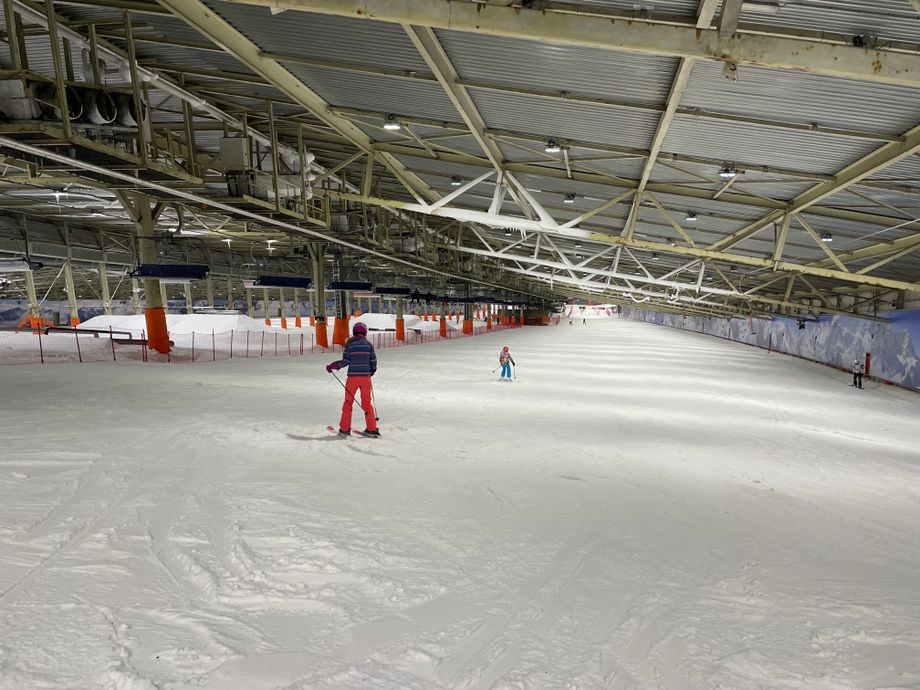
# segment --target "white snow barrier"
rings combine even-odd
[[[272,319],[271,324],[239,314],[167,314],[167,323],[171,347],[171,353],[164,355],[146,348],[146,324],[144,315],[104,315],[91,318],[74,328],[64,327],[47,328],[41,331],[0,332],[0,364],[111,362],[123,361],[200,363],[236,359],[300,356],[313,353],[341,350],[341,345],[324,348],[317,344],[315,329],[304,316],[301,320],[302,328],[292,328],[293,318],[287,320],[288,328],[280,328],[280,319]],[[445,337],[440,336],[440,323],[408,315],[405,319],[405,341],[396,339],[394,315],[368,313],[351,319],[351,324],[360,319],[369,326],[368,339],[379,349],[435,342],[468,336],[462,332],[462,322],[449,321]],[[489,329],[484,321],[474,321],[473,336],[511,328],[497,323]],[[329,319],[329,333],[333,333],[334,319]]]

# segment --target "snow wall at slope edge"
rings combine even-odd
[[[808,359],[849,370],[854,359],[863,360],[866,353],[871,354],[871,376],[915,389],[920,391],[920,310],[914,310],[880,313],[879,316],[891,319],[890,324],[843,316],[820,316],[817,321],[805,321],[805,329],[800,329],[796,317],[775,316],[772,321],[740,318],[731,319],[662,313],[631,307],[622,307],[623,317],[719,337]]]

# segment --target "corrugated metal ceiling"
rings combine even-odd
[[[920,93],[917,89],[865,82],[843,81],[837,78],[743,65],[739,69],[739,80],[734,82],[722,78],[722,63],[703,61],[695,63],[690,82],[680,105],[712,111],[802,124],[813,123],[823,126],[897,135],[914,126],[920,109]]]
[[[879,142],[868,142],[818,133],[789,131],[737,123],[718,122],[678,116],[673,121],[663,148],[667,152],[734,162],[824,174],[833,174],[878,147]]]
[[[291,64],[286,68],[306,84],[332,106],[342,107],[408,116],[414,116],[460,123],[461,119],[453,105],[438,84],[387,78],[381,76]]]
[[[665,103],[678,63],[677,59],[574,46],[449,31],[438,31],[437,35],[461,78],[468,81],[506,84],[512,88],[579,94],[655,104]]]
[[[634,149],[647,149],[650,145],[660,119],[659,114],[609,107],[570,102],[551,102],[544,99],[513,94],[501,94],[471,88],[470,93],[488,128],[524,132],[558,139]]]
[[[273,16],[268,8],[224,3],[214,0],[206,0],[206,4],[229,23],[266,51],[335,61],[357,63],[408,70],[429,71],[427,66],[399,25],[372,21],[298,12],[288,12],[283,15]]]

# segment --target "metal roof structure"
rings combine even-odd
[[[159,237],[162,255],[208,262],[216,274],[244,277],[254,268],[275,265],[274,272],[309,270],[310,243],[330,243],[356,272],[411,281],[445,295],[467,284],[533,301],[577,297],[643,305],[659,310],[717,315],[853,314],[868,318],[917,299],[920,285],[920,10],[913,0],[646,0],[639,9],[632,0],[51,0],[2,0],[0,63],[4,79],[80,89],[84,83],[142,101],[148,115],[144,133],[75,123],[70,132],[51,115],[0,123],[0,213],[0,253],[26,252],[33,240],[53,259],[73,258],[78,234],[90,273],[111,253],[130,265],[135,232],[118,190],[142,192],[165,207]],[[271,183],[262,198],[231,194],[220,141],[246,133],[255,140],[254,172]],[[107,62],[103,75],[87,74],[91,51]],[[298,151],[316,155],[308,170],[297,165]],[[132,54],[139,71],[129,75]]]

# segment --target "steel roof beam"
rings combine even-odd
[[[920,124],[904,134],[902,141],[892,142],[881,147],[849,165],[835,175],[833,181],[820,184],[797,196],[789,202],[789,213],[799,213],[821,202],[909,156],[920,151]],[[710,246],[713,249],[727,249],[755,234],[775,219],[774,214],[769,214],[758,221]]]
[[[762,258],[740,254],[733,254],[696,247],[673,246],[665,243],[602,234],[585,230],[563,228],[559,226],[513,216],[490,214],[486,212],[444,206],[432,211],[428,205],[373,197],[368,197],[331,190],[320,190],[317,194],[373,205],[394,208],[498,228],[513,228],[526,231],[547,233],[575,239],[583,239],[606,244],[614,244],[671,254],[696,257],[792,273],[811,275],[843,281],[896,289],[920,291],[920,283],[866,276],[812,265],[804,265],[786,261],[774,261],[770,258]]]
[[[876,141],[894,141],[899,139],[899,135],[816,125],[812,122],[787,122],[738,114],[717,112],[693,107],[679,107],[675,110],[677,115],[715,121],[746,124],[792,131],[814,133]],[[556,101],[613,107],[644,112],[663,113],[666,109],[666,105],[628,101],[604,97],[595,97],[568,92],[544,91],[513,85],[477,81],[458,77],[454,83],[465,88],[532,97]],[[329,69],[430,83],[437,81],[435,75],[411,70],[403,70],[362,64],[348,63],[265,51],[262,55],[286,64],[297,64]],[[136,40],[146,42],[209,50],[219,50],[203,45],[195,45],[158,38],[144,37]]]
[[[871,50],[795,38],[746,34],[720,35],[717,31],[689,25],[673,25],[565,12],[551,9],[529,10],[514,6],[440,0],[224,0],[232,3],[308,12],[449,30],[655,55],[723,61],[802,71],[829,76],[920,87],[920,55],[897,52],[882,48]]]
[[[160,4],[212,42],[222,47],[230,55],[266,79],[283,93],[302,105],[321,121],[349,140],[358,148],[367,152],[372,150],[374,142],[366,133],[349,121],[330,112],[329,104],[276,61],[262,57],[260,48],[248,39],[199,0],[157,0]],[[392,156],[385,153],[379,153],[380,160],[419,201],[437,199],[439,194]]]
[[[10,148],[32,156],[70,165],[90,173],[115,180],[145,192],[154,193],[163,198],[188,202],[226,213],[231,216],[278,228],[296,236],[329,242],[379,258],[387,262],[415,268],[427,274],[455,278],[464,282],[541,297],[524,289],[499,285],[473,277],[458,275],[422,263],[393,256],[317,230],[229,205],[211,198],[148,180],[142,179],[98,165],[69,157],[51,150],[38,147],[7,136],[0,136],[0,147]],[[329,194],[330,190],[322,190]]]
[[[635,195],[623,233],[627,238],[632,236],[638,218],[646,186],[649,180],[677,109],[689,82],[695,61],[690,58],[686,58],[681,61],[673,81],[664,112],[661,117],[654,137],[651,144],[642,173],[637,185]]]
[[[502,166],[504,157],[500,148],[494,140],[486,136],[486,125],[474,102],[464,87],[458,85],[458,75],[447,54],[432,30],[426,27],[419,27],[403,24],[403,29],[420,55],[429,66],[442,89],[455,108],[473,137],[499,175],[503,172]],[[515,189],[509,187],[508,191],[526,214],[530,215],[530,211],[520,198]]]

